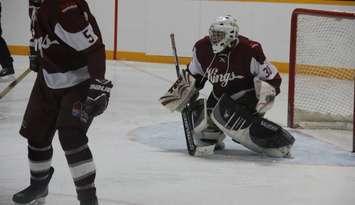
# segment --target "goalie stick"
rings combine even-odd
[[[31,72],[31,71],[28,67],[25,71],[14,80],[6,87],[0,92],[0,99],[1,99],[9,92],[21,81],[27,76],[27,74]]]
[[[182,120],[184,129],[186,142],[187,146],[188,153],[193,156],[194,155],[195,155],[196,150],[196,146],[193,139],[192,132],[192,126],[191,111],[189,105],[189,103],[181,112],[182,116]],[[175,66],[177,78],[179,78],[184,76],[186,75],[181,75],[179,63],[175,41],[174,33],[171,33],[170,35],[171,43],[173,54],[175,58]],[[182,71],[182,72],[186,72],[187,71]]]
[[[186,142],[188,153],[192,156],[205,156],[213,154],[215,147],[215,145],[203,146],[196,146],[196,145],[193,138],[193,134],[192,111],[190,107],[189,102],[183,109],[181,112],[182,116],[182,120],[184,129]],[[184,70],[180,69],[178,56],[176,47],[174,33],[170,34],[171,42],[173,54],[175,58],[175,62],[176,74],[178,78],[188,76],[186,75],[185,74],[186,70]],[[180,73],[183,72],[183,74]]]

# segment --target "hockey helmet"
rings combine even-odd
[[[226,48],[231,46],[232,42],[237,39],[239,30],[239,27],[235,18],[230,15],[225,15],[227,16],[222,16],[217,18],[216,21],[212,23],[209,29],[209,36],[212,47],[214,53],[218,53],[222,51]]]

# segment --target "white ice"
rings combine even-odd
[[[322,141],[321,135],[330,135],[328,131],[322,134],[312,133],[313,137],[291,130],[296,139],[292,159],[273,159],[256,154],[227,139],[225,151],[218,152],[213,156],[206,158],[190,157],[187,153],[179,114],[169,112],[159,104],[158,99],[175,79],[174,65],[130,62],[120,61],[116,62],[108,61],[107,76],[115,85],[108,110],[95,120],[88,134],[97,169],[96,183],[101,205],[123,204],[128,205],[254,205],[260,204],[281,205],[351,205],[355,203],[355,155],[350,153],[350,140],[333,144],[334,136]],[[18,133],[24,111],[35,76],[32,72],[5,97],[0,102],[0,205],[10,205],[12,194],[26,187],[29,182],[29,174],[26,142]],[[56,169],[50,185],[50,193],[46,200],[48,205],[66,205],[77,204],[74,186],[64,155],[57,138],[55,137],[53,165]],[[287,106],[287,75],[283,75],[282,92],[267,117],[285,127]],[[15,57],[16,76],[20,74],[27,66],[27,59],[23,57]],[[0,91],[8,84],[0,83]],[[208,92],[204,90],[203,95],[207,96]]]

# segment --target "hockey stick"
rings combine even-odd
[[[27,76],[27,74],[31,72],[31,71],[28,67],[25,71],[14,80],[5,88],[0,92],[0,99],[1,99],[9,92],[22,80]]]
[[[192,128],[191,115],[190,117],[191,111],[189,105],[187,105],[181,112],[182,116],[182,120],[184,129],[186,142],[187,146],[188,153],[193,156],[194,156],[196,151],[196,147],[192,134]],[[177,52],[175,41],[174,33],[171,33],[170,35],[171,43],[173,54],[175,58],[175,66],[177,78],[178,78],[182,77],[180,71],[179,61],[178,57]]]

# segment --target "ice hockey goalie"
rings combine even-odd
[[[272,108],[275,98],[280,91],[281,78],[276,67],[267,60],[262,49],[261,44],[239,34],[239,28],[235,17],[228,15],[217,18],[210,26],[209,35],[196,42],[193,48],[193,56],[187,70],[188,74],[187,80],[179,79],[169,90],[170,95],[164,95],[162,104],[172,111],[180,111],[188,102],[189,104],[193,136],[196,146],[206,146],[215,145],[215,149],[224,149],[223,139],[228,136],[237,142],[253,151],[266,154],[271,157],[289,157],[295,140],[292,135],[280,126],[262,117],[268,110]],[[211,83],[213,88],[207,100],[194,98],[198,90],[202,89],[207,81]]]

